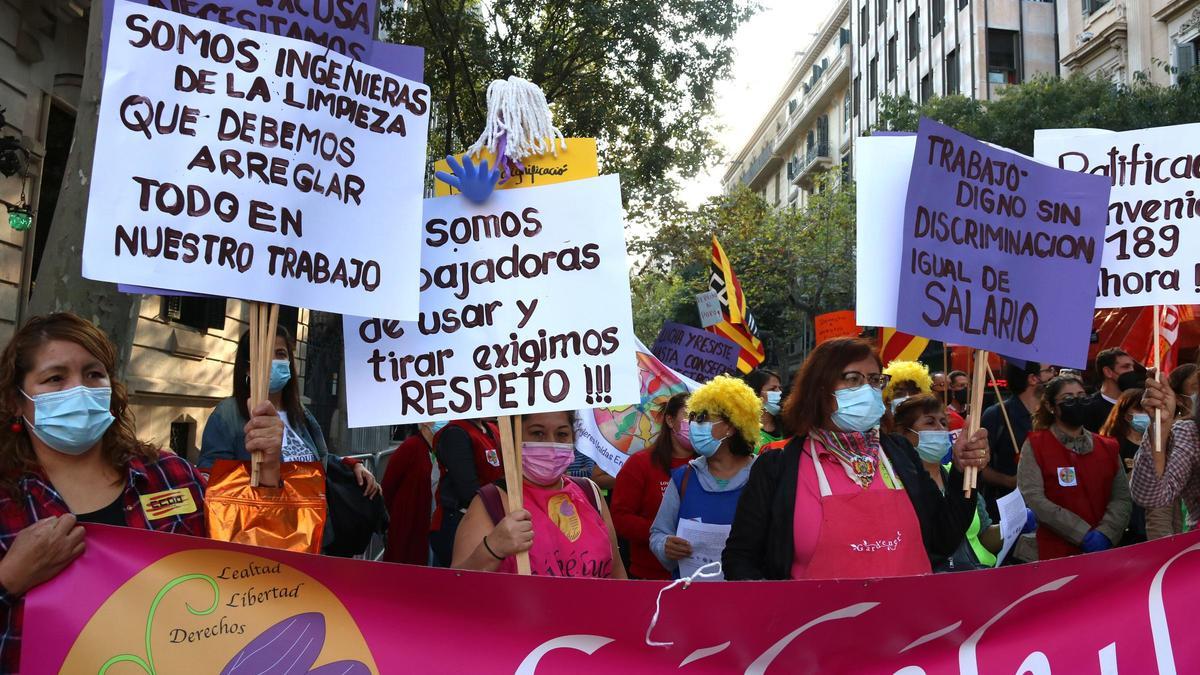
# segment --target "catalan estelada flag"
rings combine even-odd
[[[928,346],[929,339],[915,336],[901,332],[893,328],[880,328],[879,335],[879,352],[881,360],[885,366],[893,361],[913,361],[918,359]]]
[[[741,372],[747,373],[760,365],[765,358],[765,348],[757,336],[757,329],[755,321],[748,308],[739,282],[723,249],[714,234],[712,241],[712,272],[710,278],[710,289],[718,294],[721,305],[723,320],[712,326],[708,327],[709,331],[719,334],[737,343],[741,349],[737,366]]]

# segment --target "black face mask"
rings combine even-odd
[[[960,406],[965,406],[968,401],[968,390],[964,388],[965,389],[955,390],[951,392],[952,400]]]
[[[1057,417],[1063,424],[1074,427],[1082,426],[1086,420],[1087,408],[1087,401],[1082,398],[1074,398],[1062,402],[1057,405],[1058,410]]]

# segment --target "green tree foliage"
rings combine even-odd
[[[907,98],[885,97],[881,103],[879,128],[914,132],[920,117],[926,116],[944,123],[974,137],[1032,155],[1034,132],[1038,129],[1067,128],[1099,128],[1117,131],[1195,122],[1200,120],[1200,74],[1194,71],[1179,75],[1177,86],[1157,86],[1143,76],[1134,77],[1134,83],[1127,85],[1100,78],[1078,75],[1063,79],[1046,76],[1034,78],[1030,82],[1001,89],[998,100],[990,102],[978,101],[962,96],[939,97],[919,106]]]
[[[635,321],[640,335],[656,334],[663,320],[675,320],[697,325],[694,294],[708,289],[712,236],[716,234],[731,262],[769,352],[768,358],[799,338],[817,313],[852,307],[854,288],[855,205],[853,184],[842,184],[832,173],[819,178],[818,192],[810,197],[805,208],[773,210],[759,195],[742,188],[728,195],[716,196],[694,211],[679,211],[652,235],[634,241],[630,249],[644,264],[633,280]],[[642,289],[661,289],[668,279],[675,294],[660,290],[643,297]]]
[[[426,81],[432,89],[437,126],[430,131],[430,150],[433,157],[460,151],[475,141],[483,128],[486,111],[486,90],[491,81],[517,74],[542,86],[560,127],[567,136],[598,137],[602,172],[620,174],[627,206],[634,216],[671,209],[679,180],[693,177],[717,155],[708,119],[713,110],[713,82],[728,75],[733,53],[731,37],[754,10],[748,0],[426,0],[383,1],[380,23],[388,39],[426,47]]]

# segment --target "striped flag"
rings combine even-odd
[[[714,234],[712,242],[712,271],[710,279],[710,289],[717,293],[721,306],[723,320],[706,329],[723,336],[737,343],[741,349],[738,364],[740,372],[747,373],[760,365],[765,358],[765,349],[758,337],[756,323],[748,308],[739,282],[723,249]]]
[[[881,360],[885,366],[893,361],[899,360],[904,361],[915,361],[924,352],[928,345],[930,339],[915,336],[901,332],[893,328],[880,328],[879,335],[879,352]]]

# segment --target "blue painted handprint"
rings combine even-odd
[[[466,199],[476,204],[480,204],[487,200],[495,188],[500,177],[499,169],[490,169],[487,159],[482,160],[476,168],[469,155],[464,155],[462,164],[453,156],[447,156],[447,161],[454,175],[439,171],[435,174],[438,179],[460,191]]]

